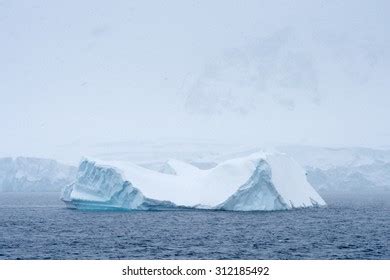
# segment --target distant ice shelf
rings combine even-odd
[[[70,208],[96,210],[171,210],[183,208],[190,208],[241,211],[283,210],[306,207],[325,206],[325,202],[306,180],[305,172],[296,161],[283,154],[275,153],[256,153],[246,157],[233,159],[222,162],[213,168],[204,170],[183,161],[173,160],[166,161],[166,167],[171,172],[163,173],[126,162],[114,161],[107,162],[91,159],[83,159],[79,166],[76,181],[63,189],[62,199]]]
[[[14,158],[8,157],[6,158],[0,158],[0,192],[60,192],[64,185],[69,184],[75,180],[77,171],[76,167],[64,164],[52,159],[48,159],[28,157],[18,157]]]

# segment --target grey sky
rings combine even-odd
[[[165,138],[208,139],[254,144],[275,143],[293,143],[336,146],[381,146],[390,144],[389,45],[389,1],[110,1],[42,1],[0,0],[0,132],[0,155],[22,155],[56,156],[57,147],[65,144]]]

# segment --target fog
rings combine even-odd
[[[186,141],[206,141],[254,145],[303,144],[307,145],[384,147],[390,144],[389,42],[390,5],[388,1],[161,1],[18,1],[0,0],[0,155],[22,155],[66,157],[66,148],[76,145],[85,147],[102,143],[129,141],[159,141],[163,139],[176,139]]]

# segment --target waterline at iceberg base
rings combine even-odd
[[[171,210],[189,208],[241,211],[260,211],[287,210],[297,208],[323,206],[327,204],[307,181],[304,169],[295,161],[286,155],[278,153],[256,153],[246,157],[228,160],[220,163],[212,169],[203,170],[183,161],[171,160],[165,162],[170,173],[164,173],[148,169],[132,163],[116,161],[104,162],[99,160],[83,159],[79,166],[76,181],[63,189],[62,200],[71,208],[89,210]]]

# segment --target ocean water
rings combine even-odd
[[[66,209],[64,204],[59,200],[59,194],[51,193],[0,193],[0,259],[390,259],[390,194],[342,196],[323,196],[330,206],[324,208],[304,209],[289,211],[263,212],[189,211],[90,212]]]

